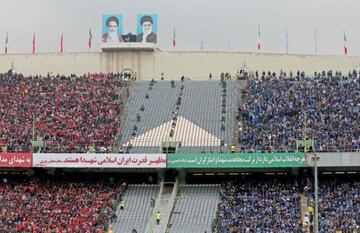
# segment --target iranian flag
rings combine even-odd
[[[258,40],[257,49],[260,50],[261,48],[261,41],[260,38],[261,40],[260,28],[260,24],[258,24]]]
[[[5,51],[4,51],[6,55],[8,52],[8,33],[6,33],[5,46]]]
[[[176,47],[176,36],[175,29],[174,27],[173,34],[173,47]]]
[[[32,42],[32,54],[35,54],[36,43],[35,34],[34,32]]]
[[[89,33],[88,46],[89,49],[92,48],[92,34],[91,29],[89,29]]]
[[[60,39],[60,53],[63,53],[64,49],[64,43],[63,32]]]
[[[347,55],[348,55],[347,40],[345,30],[343,31],[344,43],[344,54]]]

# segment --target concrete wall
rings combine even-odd
[[[215,76],[219,76],[220,72],[230,72],[233,74],[245,64],[250,70],[271,71],[279,72],[281,69],[287,72],[301,70],[311,74],[315,71],[328,70],[339,70],[343,72],[347,72],[352,69],[360,67],[360,57],[330,56],[296,55],[225,52],[188,52],[136,51],[128,51],[126,52],[84,53],[48,54],[36,54],[0,55],[0,72],[5,72],[11,68],[13,63],[14,68],[20,72],[26,74],[45,74],[49,72],[55,73],[68,74],[72,73],[81,74],[89,72],[120,72],[124,69],[130,69],[136,71],[142,79],[160,78],[161,73],[164,72],[166,78],[178,79],[182,75],[195,79],[207,79],[210,72]]]
[[[5,72],[9,70],[13,65],[16,70],[22,73],[27,74],[46,74],[49,72],[56,74],[67,74],[74,73],[81,74],[89,72],[93,72],[101,70],[101,61],[100,57],[98,53],[72,53],[68,54],[41,54],[31,55],[27,54],[23,55],[22,54],[14,55],[0,55],[0,72]]]
[[[314,71],[325,70],[340,70],[343,72],[347,72],[350,70],[360,66],[360,57],[330,56],[295,55],[277,54],[238,53],[224,52],[180,52],[176,53],[170,52],[163,52],[159,53],[156,53],[156,69],[155,74],[159,75],[163,69],[165,75],[178,76],[183,74],[186,76],[207,77],[210,72],[217,76],[222,72],[229,72],[234,73],[245,64],[251,70],[261,70],[279,72],[281,69],[288,72],[291,70],[295,71],[300,70],[313,74]]]

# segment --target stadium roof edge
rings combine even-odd
[[[344,57],[352,59],[353,58],[360,58],[360,56],[354,56],[348,55],[348,56],[333,54],[313,54],[291,53],[287,53],[265,52],[259,52],[237,51],[201,51],[193,51],[189,50],[177,51],[165,50],[161,50],[157,48],[153,52],[157,53],[161,52],[162,53],[185,53],[202,54],[206,55],[207,54],[234,54],[257,55],[270,56],[279,55],[290,56],[313,57]],[[0,56],[27,56],[50,55],[57,55],[61,56],[73,54],[75,55],[78,54],[85,54],[89,55],[94,54],[111,53],[134,52],[144,52],[142,51],[109,51],[105,52],[101,51],[93,51],[91,52],[66,52],[62,54],[58,52],[39,52],[35,54],[27,53],[10,53],[6,55],[4,54],[0,54]]]
[[[202,53],[206,54],[209,53],[213,54],[216,53],[220,53],[225,54],[223,53],[234,54],[238,54],[257,55],[261,55],[270,56],[277,55],[296,56],[302,56],[321,57],[342,57],[355,58],[359,58],[360,56],[353,56],[349,55],[347,56],[335,54],[312,54],[292,53],[286,53],[266,52],[258,52],[238,51],[225,51],[227,50],[221,51],[184,51],[175,51],[167,50],[163,50],[159,52],[168,53],[191,53],[198,54]]]

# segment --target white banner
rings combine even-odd
[[[166,168],[166,154],[71,154],[41,153],[33,154],[33,167],[40,167],[63,168]]]
[[[101,43],[100,45],[100,49],[101,47],[102,51],[112,51],[131,50],[155,50],[155,44],[153,43],[147,43],[131,42],[127,42],[125,43]]]

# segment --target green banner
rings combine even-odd
[[[305,167],[305,157],[304,153],[253,153],[239,154],[234,153],[230,154],[167,154],[167,168],[261,168],[284,167]]]

